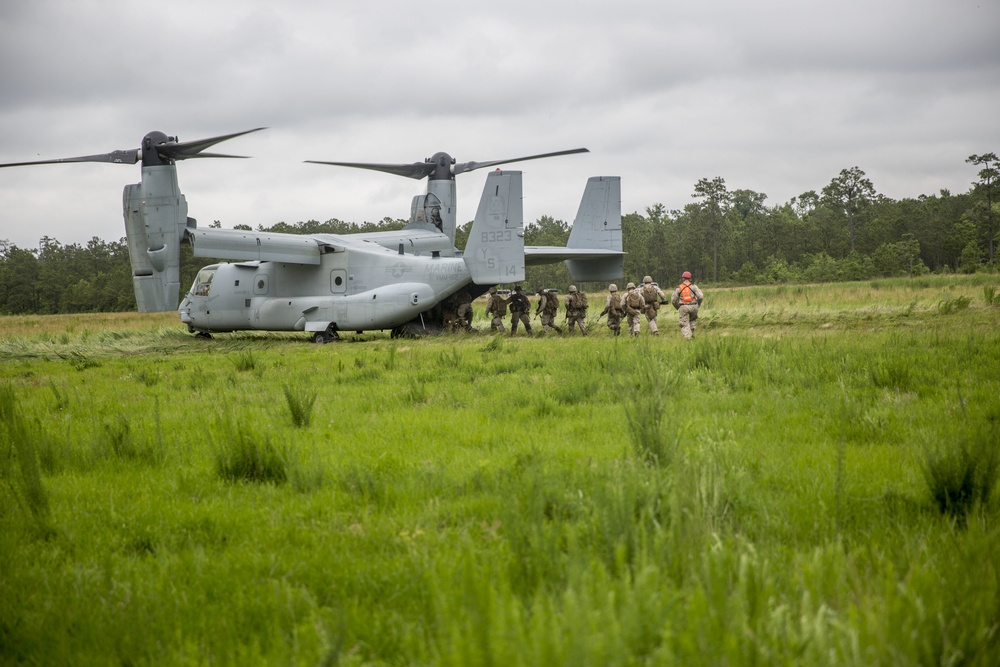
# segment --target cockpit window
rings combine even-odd
[[[216,270],[202,269],[197,276],[192,291],[195,296],[208,296],[210,292],[211,284],[214,278]]]

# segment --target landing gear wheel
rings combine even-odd
[[[331,341],[336,341],[340,339],[338,333],[332,326],[325,329],[327,330],[316,332],[313,336],[313,342],[317,344],[325,344]]]
[[[207,339],[211,339],[212,337],[210,333],[203,331],[199,331],[194,335],[198,338]]]

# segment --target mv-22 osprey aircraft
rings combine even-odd
[[[198,227],[187,215],[187,202],[177,183],[176,160],[204,157],[244,157],[203,152],[217,143],[263,129],[256,129],[187,143],[157,131],[145,135],[140,148],[80,157],[4,164],[0,167],[70,162],[142,163],[140,183],[124,187],[123,210],[136,298],[140,313],[177,309],[190,332],[201,335],[242,330],[305,331],[319,344],[338,339],[341,331],[390,330],[393,336],[416,335],[440,329],[443,302],[463,289],[474,300],[492,285],[524,281],[526,265],[565,261],[575,281],[601,281],[619,279],[623,273],[619,177],[590,177],[566,247],[524,246],[521,171],[496,171],[489,173],[464,253],[456,250],[456,174],[508,163],[583,152],[584,148],[495,161],[458,163],[443,151],[417,164],[385,164],[307,161],[312,163],[369,169],[416,179],[427,178],[427,193],[413,197],[409,221],[402,230],[367,233],[300,235]],[[180,243],[191,243],[194,256],[237,261],[204,266],[180,304]]]

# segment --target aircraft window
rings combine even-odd
[[[215,270],[201,270],[197,275],[193,291],[195,296],[209,296],[211,285],[215,275]]]
[[[339,275],[334,278],[335,285],[340,286],[343,284],[343,278]]]

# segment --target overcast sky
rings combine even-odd
[[[351,1],[7,0],[0,2],[0,162],[53,159],[135,148],[152,129],[192,140],[266,126],[268,130],[220,144],[212,150],[253,157],[249,160],[188,160],[178,164],[180,185],[201,227],[218,220],[226,227],[336,218],[355,222],[408,217],[411,197],[424,191],[424,182],[369,171],[305,164],[304,160],[410,163],[444,150],[461,162],[494,160],[585,146],[591,153],[510,164],[524,173],[525,221],[546,215],[572,222],[587,176],[620,175],[624,214],[660,203],[671,210],[685,207],[699,178],[723,177],[730,190],[745,188],[765,193],[771,206],[827,185],[842,169],[859,166],[881,194],[895,199],[968,189],[978,170],[964,161],[971,154],[1000,150],[1000,3],[995,0],[714,0]],[[122,238],[121,188],[139,179],[139,165],[73,164],[0,169],[0,238],[32,249],[45,234],[65,244]],[[487,169],[458,176],[459,222],[473,218]]]

